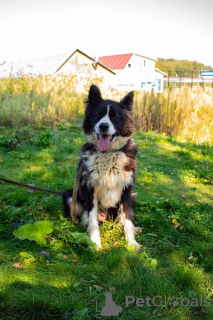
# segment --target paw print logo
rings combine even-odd
[[[178,299],[179,298],[175,298],[173,295],[169,300],[170,300],[169,304],[173,306],[174,307],[175,307],[179,304]]]

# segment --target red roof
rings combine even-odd
[[[107,67],[113,70],[115,70],[124,69],[126,65],[130,59],[132,57],[133,53],[129,54],[125,54],[117,55],[107,56],[99,57],[98,61]]]

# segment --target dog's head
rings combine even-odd
[[[134,123],[132,117],[132,108],[133,102],[134,92],[129,92],[120,102],[116,102],[111,100],[105,100],[101,97],[101,93],[98,87],[94,85],[92,85],[89,91],[88,99],[86,101],[86,107],[84,119],[83,124],[83,128],[88,142],[90,142],[97,146],[100,151],[111,150],[120,148],[125,145],[128,140],[131,136],[133,132],[134,128]]]

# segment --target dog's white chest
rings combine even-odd
[[[94,192],[96,197],[99,202],[104,208],[113,207],[120,201],[121,195],[124,188],[129,185],[132,181],[132,172],[124,169],[128,162],[127,156],[122,152],[116,152],[112,153],[108,153],[102,154],[97,153],[90,156],[85,162],[89,172],[89,177],[87,181],[88,185],[94,188]]]

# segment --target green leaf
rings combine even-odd
[[[179,215],[174,215],[176,214],[170,216],[172,217],[169,218],[174,219],[179,219]]]
[[[11,155],[15,158],[20,158],[20,154],[18,152],[14,151],[10,151],[10,152],[7,153]]]
[[[38,221],[34,224],[35,230],[37,230],[39,232],[44,234],[47,235],[53,232],[54,229],[53,222],[47,221]]]
[[[96,251],[97,249],[97,245],[88,237],[87,233],[82,233],[75,232],[71,233],[72,236],[76,242],[77,243],[84,244],[88,246],[91,251]]]
[[[29,261],[30,262],[35,262],[36,260],[36,258],[35,258],[31,255],[26,252],[21,252],[19,253],[22,257],[23,258]]]
[[[53,223],[49,221],[39,221],[34,224],[27,224],[22,226],[18,229],[13,232],[14,235],[21,240],[25,240],[26,239],[36,241],[37,244],[42,245],[46,245],[47,242],[45,236],[46,235],[51,234],[54,229]]]
[[[45,257],[42,255],[41,254],[38,258],[38,261],[41,263],[45,263],[46,261]]]
[[[151,268],[155,269],[156,268],[158,263],[156,259],[152,259],[151,262]]]
[[[13,232],[14,235],[21,240],[29,239],[27,238],[30,237],[33,233],[33,225],[29,224],[28,224],[21,226],[21,227]]]
[[[20,252],[19,254],[24,258],[31,258],[34,256],[32,256],[26,252]]]
[[[75,284],[74,282],[73,288],[75,288],[81,285],[81,282],[76,282]]]

